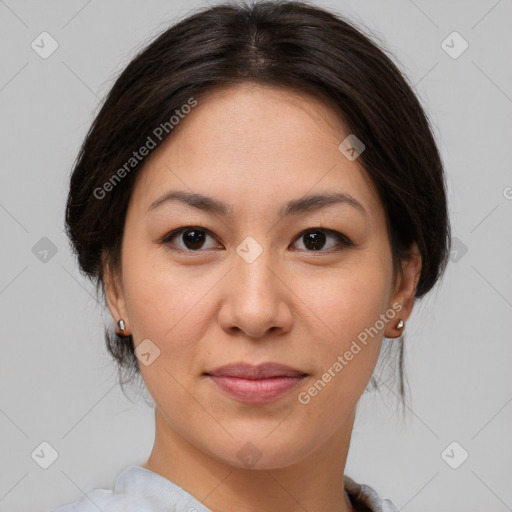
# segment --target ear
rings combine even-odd
[[[130,332],[129,321],[127,313],[125,297],[121,277],[117,269],[112,266],[110,259],[104,251],[102,254],[103,276],[103,284],[108,307],[117,327],[117,322],[121,319],[123,319],[125,323],[125,328],[127,332]]]
[[[397,338],[403,333],[403,329],[397,329],[398,322],[401,320],[405,323],[410,316],[413,308],[417,286],[421,274],[422,262],[421,255],[416,243],[414,242],[405,256],[401,261],[401,268],[399,270],[390,307],[397,311],[396,319],[388,324],[384,335],[388,338]],[[402,307],[398,310],[398,304]]]

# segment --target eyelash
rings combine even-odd
[[[304,250],[306,252],[315,254],[325,252],[329,253],[336,252],[355,245],[347,236],[334,230],[323,228],[308,228],[297,235],[294,240],[294,243],[306,234],[320,232],[334,237],[338,242],[338,246],[327,250]],[[187,226],[172,231],[166,235],[161,239],[160,243],[168,246],[172,250],[179,253],[183,253],[187,254],[204,252],[209,249],[197,249],[199,250],[183,249],[178,247],[171,243],[172,240],[187,231],[199,231],[207,234],[213,238],[216,238],[209,230],[196,226]]]

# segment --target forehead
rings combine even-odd
[[[245,206],[273,208],[274,204],[309,194],[328,191],[347,193],[355,197],[371,211],[379,208],[377,195],[364,170],[357,160],[350,161],[338,149],[339,143],[349,135],[334,110],[314,96],[286,89],[250,84],[244,84],[213,90],[182,118],[165,142],[152,153],[139,172],[132,197],[141,213],[168,189],[177,189],[214,196],[238,210]]]

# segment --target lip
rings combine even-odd
[[[205,375],[221,390],[228,395],[244,403],[257,404],[262,404],[274,401],[291,391],[308,374],[294,368],[276,363],[265,363],[258,365],[240,363],[225,366],[206,372]]]

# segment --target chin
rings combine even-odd
[[[301,444],[298,443],[299,439],[287,437],[283,439],[284,431],[280,436],[267,430],[264,434],[257,436],[244,435],[226,440],[220,445],[215,443],[210,439],[206,440],[209,453],[229,466],[241,469],[272,470],[288,467],[299,462],[315,449],[314,443],[304,444],[304,437],[300,438]]]

